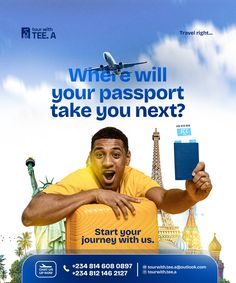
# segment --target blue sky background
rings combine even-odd
[[[20,77],[30,84],[42,80],[51,81],[54,70],[63,70],[71,66],[79,66],[83,67],[100,65],[103,61],[101,55],[103,51],[110,50],[118,60],[132,61],[136,60],[139,54],[148,51],[153,42],[161,41],[165,34],[179,36],[179,31],[183,30],[195,20],[213,22],[216,27],[222,29],[226,26],[232,25],[235,21],[235,13],[236,3],[232,1],[159,1],[154,0],[144,1],[136,0],[122,1],[43,1],[11,1],[1,1],[0,19],[1,29],[0,54],[1,64],[5,67],[0,69],[0,75],[12,74]],[[20,36],[20,29],[25,26],[36,27],[52,27],[57,35],[57,40],[22,40]]]
[[[174,181],[172,146],[176,136],[175,130],[176,124],[191,123],[193,135],[200,143],[200,158],[205,161],[212,178],[214,189],[209,198],[198,205],[199,215],[197,221],[206,250],[215,232],[222,245],[222,259],[225,264],[225,277],[231,280],[235,279],[232,251],[232,233],[228,230],[232,223],[233,208],[235,204],[234,171],[236,157],[235,146],[236,96],[236,32],[236,1],[146,0],[94,1],[90,0],[66,1],[56,0],[52,1],[0,0],[0,120],[1,144],[0,148],[3,197],[0,198],[0,215],[8,215],[0,220],[1,233],[8,237],[16,237],[28,228],[22,226],[20,216],[30,198],[31,192],[28,174],[24,164],[27,157],[32,155],[36,160],[36,177],[42,181],[46,174],[50,180],[54,176],[56,181],[84,164],[88,154],[91,135],[101,127],[111,125],[121,128],[129,136],[132,153],[132,166],[136,167],[147,174],[151,173],[152,147],[152,133],[157,126],[161,134],[160,144],[163,181],[166,188],[175,187],[184,187],[184,183]],[[68,82],[68,67],[95,67],[105,63],[102,56],[103,51],[110,51],[117,61],[130,62],[138,60],[146,60],[150,63],[145,68],[152,66],[168,66],[168,87],[184,86],[185,92],[185,103],[186,107],[183,119],[167,118],[152,118],[108,119],[102,123],[92,119],[53,119],[50,114],[51,98],[51,88],[56,87],[88,87],[87,83],[79,85]],[[21,39],[21,27],[52,28],[56,34],[56,40]],[[4,246],[0,241],[0,254],[6,255],[8,267],[16,258],[14,252],[16,244],[5,240]],[[181,36],[179,31],[208,30],[214,34],[211,36]],[[149,82],[138,87],[154,87],[155,83]],[[184,214],[184,220],[176,219],[181,226],[187,220]],[[147,151],[143,152],[144,144]]]

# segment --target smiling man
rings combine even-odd
[[[139,171],[129,166],[131,155],[129,150],[127,137],[118,129],[112,127],[108,127],[100,130],[92,137],[90,154],[87,168],[80,169],[69,175],[56,184],[50,186],[33,198],[24,211],[22,217],[22,221],[25,226],[36,226],[52,224],[64,218],[72,213],[82,205],[96,203],[104,204],[110,206],[118,219],[122,215],[126,220],[128,217],[128,209],[135,216],[135,209],[132,203],[140,203],[140,197],[146,197],[155,203],[158,208],[170,213],[179,213],[185,211],[199,201],[205,199],[212,189],[211,181],[207,172],[205,172],[205,163],[199,162],[193,172],[193,181],[186,181],[186,190],[176,189],[166,190],[160,187],[158,183]]]

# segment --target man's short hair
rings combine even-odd
[[[107,127],[100,129],[98,132],[93,135],[91,142],[91,151],[93,148],[94,144],[96,140],[101,139],[118,139],[123,141],[124,148],[126,152],[127,153],[129,149],[128,144],[128,139],[124,133],[118,129],[113,127]]]

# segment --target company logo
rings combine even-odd
[[[21,30],[21,36],[22,38],[26,38],[30,39],[30,28],[28,27],[22,27]]]
[[[37,40],[44,39],[56,39],[56,34],[52,27],[48,27],[22,27],[21,30],[21,38],[24,39],[39,39]]]
[[[57,274],[57,266],[55,261],[37,261],[35,265],[35,275],[39,278],[54,278]]]

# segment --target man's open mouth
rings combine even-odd
[[[104,170],[103,175],[106,181],[111,181],[115,175],[115,171],[111,170],[107,171],[105,171]]]

